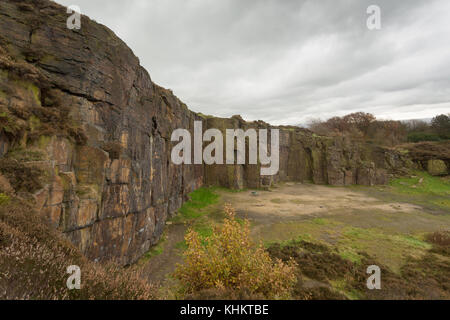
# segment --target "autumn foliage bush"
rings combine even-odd
[[[241,222],[235,219],[235,210],[228,205],[224,207],[227,215],[222,225],[215,227],[214,234],[202,241],[197,232],[190,230],[187,234],[185,239],[188,247],[184,254],[184,264],[176,266],[175,277],[180,281],[182,293],[186,295],[192,295],[200,292],[214,289],[225,292],[234,291],[239,292],[246,291],[249,295],[263,297],[269,299],[286,299],[290,297],[291,291],[297,280],[295,273],[296,263],[292,260],[285,263],[278,259],[274,261],[263,247],[254,243],[250,237],[249,221]]]

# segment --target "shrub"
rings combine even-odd
[[[429,234],[428,234],[426,238],[428,242],[438,245],[443,246],[450,246],[450,230],[445,230],[447,231],[437,231],[433,233]]]
[[[227,216],[222,225],[216,227],[212,236],[208,237],[202,242],[197,232],[190,230],[185,238],[188,247],[184,254],[185,261],[183,265],[178,265],[174,276],[180,281],[182,294],[194,295],[209,289],[219,292],[226,292],[230,296],[230,291],[246,292],[248,296],[259,296],[271,299],[285,299],[290,297],[291,291],[297,280],[295,273],[296,263],[292,260],[285,263],[278,259],[273,261],[266,250],[260,245],[256,245],[250,238],[249,222],[246,220],[241,223],[235,219],[235,211],[227,204],[224,209]]]
[[[43,171],[36,167],[26,167],[23,163],[13,159],[4,158],[0,160],[0,173],[4,175],[9,181],[16,192],[30,192],[32,193],[42,188],[41,176]]]
[[[446,256],[450,256],[450,230],[447,230],[443,231],[437,231],[433,233],[427,235],[426,240],[431,243],[433,244],[432,252],[433,252]]]
[[[407,138],[408,142],[413,142],[432,141],[439,141],[442,139],[436,134],[427,133],[419,132],[412,132],[414,133],[410,133]]]
[[[5,195],[7,194],[1,193],[0,194],[0,205],[5,204],[10,200],[9,196]]]
[[[89,261],[69,242],[57,231],[47,225],[44,218],[40,217],[33,209],[32,204],[16,198],[12,198],[7,202],[0,205],[0,299],[46,299],[58,300],[67,299],[105,299],[118,300],[141,299],[151,299],[155,298],[156,287],[147,283],[137,271],[131,268],[125,269],[113,263],[102,264]],[[81,270],[81,290],[68,290],[66,283],[68,276],[65,269],[70,265],[78,265]]]

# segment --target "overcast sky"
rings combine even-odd
[[[450,113],[450,1],[444,0],[218,0],[56,0],[63,5],[78,5],[82,12],[98,22],[106,25],[128,44],[149,72],[154,82],[170,89],[194,111],[220,116],[242,115],[245,120],[263,120],[275,124],[291,124],[306,123],[309,118],[327,118],[356,111],[370,112],[381,118],[397,119],[428,118],[440,113]],[[368,17],[367,6],[377,4],[381,9],[381,30],[368,30],[366,23]]]

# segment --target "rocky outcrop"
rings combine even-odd
[[[432,175],[438,176],[450,174],[450,141],[439,141],[437,142],[426,142],[412,143],[400,146],[398,148],[402,153],[407,153],[409,158],[416,164],[418,168],[428,171]]]
[[[317,136],[308,130],[296,127],[275,127],[261,121],[247,122],[237,115],[229,119],[213,117],[204,117],[205,129],[216,128],[222,131],[225,137],[225,129],[241,129],[245,131],[250,128],[261,129],[280,129],[280,166],[278,174],[271,176],[260,176],[260,165],[209,165],[204,167],[204,182],[209,185],[219,185],[231,188],[264,188],[281,181],[287,181],[312,182],[318,184],[327,184],[341,186],[354,184],[367,185],[386,184],[392,174],[403,172],[414,165],[409,159],[398,152],[367,144],[357,143],[344,137],[332,137]]]
[[[438,176],[443,176],[448,174],[448,169],[445,162],[442,160],[428,160],[427,163],[427,170],[431,175]]]
[[[387,183],[390,174],[410,164],[407,158],[399,153],[372,146],[354,143],[343,138],[318,137],[306,130],[294,127],[280,127],[280,170],[276,176],[260,176],[259,165],[174,165],[169,159],[173,145],[170,139],[173,129],[185,128],[193,132],[194,121],[202,121],[204,130],[210,128],[227,129],[272,128],[262,121],[247,123],[239,117],[227,119],[203,116],[190,111],[172,92],[154,84],[130,49],[107,28],[82,16],[82,29],[71,31],[66,28],[67,15],[64,8],[49,1],[8,1],[0,2],[0,123],[0,157],[11,158],[28,166],[39,168],[43,174],[43,186],[37,191],[33,191],[36,207],[55,227],[59,229],[91,259],[100,261],[114,259],[123,264],[132,263],[158,241],[167,219],[178,210],[189,193],[206,183],[233,188],[263,188],[277,182],[291,180],[337,185],[361,184],[368,185]]]

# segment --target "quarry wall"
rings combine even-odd
[[[49,1],[8,1],[0,1],[0,121],[0,158],[12,158],[18,154],[28,154],[13,160],[42,170],[44,183],[32,196],[38,212],[76,244],[85,255],[96,261],[116,260],[122,264],[131,264],[160,239],[167,218],[174,215],[192,191],[204,185],[218,185],[231,188],[264,188],[281,181],[309,181],[319,184],[344,185],[356,184],[369,185],[387,183],[390,175],[411,164],[405,156],[393,151],[341,138],[320,137],[307,130],[295,127],[274,127],[262,121],[246,122],[241,117],[219,118],[194,113],[169,90],[156,85],[130,49],[107,28],[82,16],[82,29],[73,31],[66,28],[67,13],[64,8]],[[237,128],[280,128],[280,166],[278,175],[261,177],[259,165],[174,165],[170,160],[172,131],[178,128],[193,130],[193,121],[203,121],[203,129],[216,128],[221,130]]]

